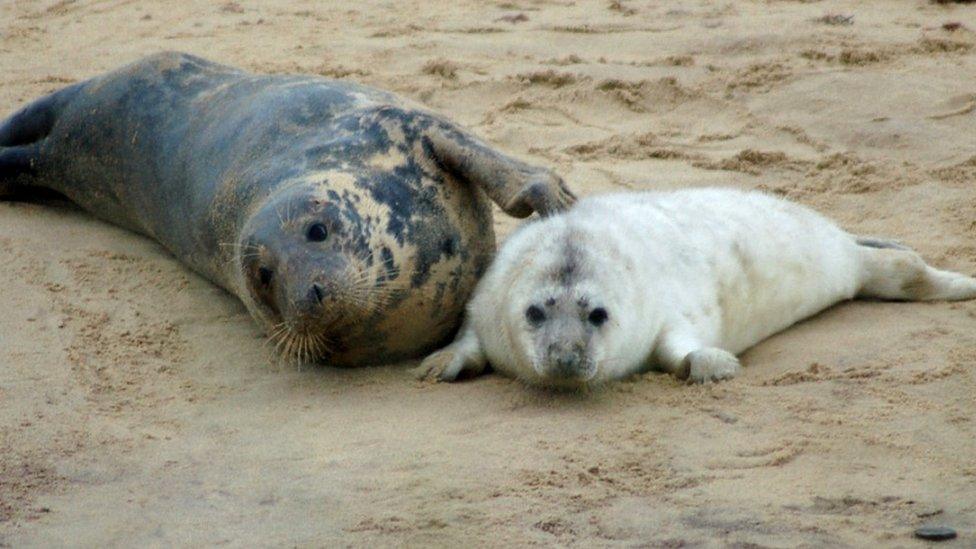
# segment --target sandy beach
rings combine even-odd
[[[552,394],[494,375],[458,384],[422,383],[408,373],[415,362],[354,370],[275,366],[256,326],[237,300],[188,270],[150,240],[109,225],[67,204],[0,203],[0,546],[394,546],[919,547],[911,532],[923,524],[947,524],[960,533],[952,548],[976,545],[976,303],[842,303],[746,352],[742,376],[729,383],[689,387],[665,375],[646,374],[589,394]],[[394,91],[458,121],[501,150],[558,171],[578,194],[720,185],[777,193],[827,213],[852,233],[898,238],[941,268],[976,274],[976,5],[907,0],[794,0],[665,2],[588,0],[329,2],[305,0],[258,1],[11,0],[0,3],[0,108],[5,116],[40,95],[162,50],[182,50],[257,72],[320,74]],[[518,225],[496,209],[496,230],[502,238]]]

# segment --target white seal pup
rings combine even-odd
[[[697,383],[733,378],[741,367],[735,355],[771,335],[838,302],[857,297],[899,300],[959,300],[976,298],[976,279],[930,267],[914,252],[894,242],[854,237],[809,208],[763,194],[715,188],[679,191],[606,195],[586,198],[569,212],[524,226],[506,241],[469,302],[464,326],[452,344],[428,357],[416,371],[419,376],[448,380],[483,372],[487,363],[502,372],[539,385],[575,387],[616,379],[654,367]]]

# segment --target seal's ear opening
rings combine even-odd
[[[559,176],[544,168],[533,166],[497,152],[481,141],[444,123],[437,123],[432,126],[423,138],[423,144],[426,152],[445,171],[459,179],[480,188],[509,215],[521,218],[529,216],[534,210],[544,217],[569,208],[577,199]]]

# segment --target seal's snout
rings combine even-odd
[[[243,258],[243,267],[251,294],[272,316],[272,322],[288,321],[297,327],[322,324],[322,318],[335,316],[342,292],[337,282],[330,279],[336,274],[330,261],[316,260],[300,253],[286,253],[282,247],[252,245],[253,251]]]
[[[321,279],[310,282],[302,297],[296,300],[299,315],[310,319],[328,316],[335,316],[343,307],[341,300],[341,290],[338,285]]]
[[[577,345],[572,348],[564,348],[558,345],[551,345],[549,351],[549,361],[556,366],[556,370],[565,375],[574,373],[580,365],[582,361],[580,346]]]
[[[293,301],[296,315],[304,320],[311,319],[320,316],[324,300],[326,299],[325,291],[319,284],[313,283],[303,293],[301,290]]]
[[[294,314],[303,322],[316,322],[326,316],[333,314],[338,306],[338,288],[321,277],[315,277],[309,283],[308,276],[295,276],[294,291],[293,297],[290,301],[294,304]],[[305,279],[305,284],[300,283],[301,279]]]
[[[557,378],[568,379],[588,378],[590,373],[589,363],[586,359],[586,349],[582,343],[578,343],[567,345],[555,343],[549,346],[547,357],[549,375]]]

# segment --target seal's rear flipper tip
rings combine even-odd
[[[880,238],[868,236],[855,237],[857,244],[864,247],[879,249],[892,249],[906,251],[912,251],[914,250],[898,241],[892,239]]]
[[[36,165],[39,153],[39,146],[34,144],[11,147],[0,147],[0,198],[11,196],[17,192],[18,187],[22,187],[24,178],[34,175]]]

